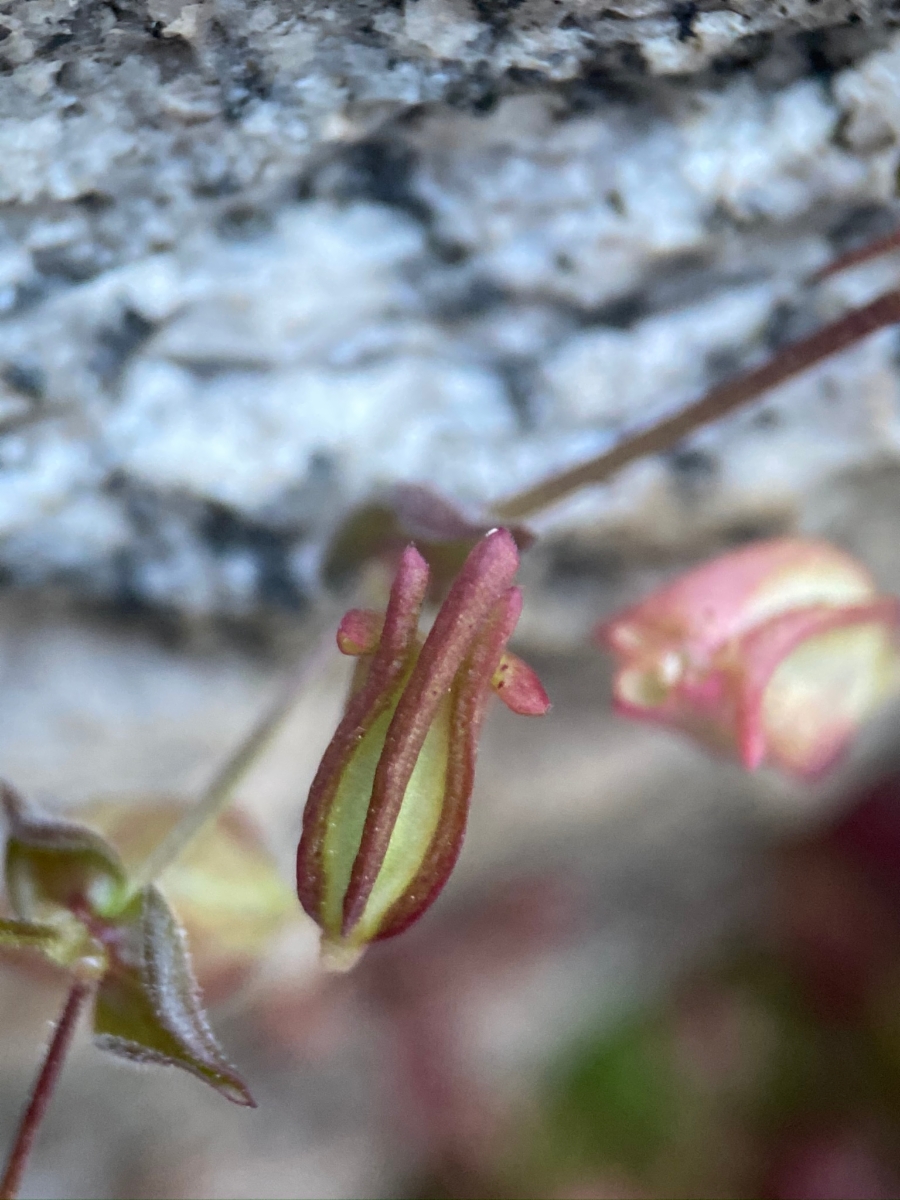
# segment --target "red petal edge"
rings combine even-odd
[[[779,614],[752,631],[741,640],[737,651],[745,665],[745,675],[739,704],[737,736],[741,761],[746,770],[755,771],[765,762],[768,749],[762,724],[762,705],[765,691],[777,667],[803,642],[810,638],[839,628],[879,621],[896,629],[900,623],[900,604],[895,597],[884,597],[870,602],[842,607],[819,605]],[[823,773],[827,767],[820,772],[810,772],[811,777]]]
[[[509,586],[518,567],[518,554],[512,535],[505,529],[493,529],[471,550],[436,617],[394,713],[374,779],[372,795],[360,845],[345,897],[342,936],[347,937],[361,916],[383,862],[410,777],[441,700],[448,691],[493,608]]]
[[[458,675],[454,691],[444,804],[438,825],[421,868],[404,893],[386,914],[375,941],[400,934],[424,914],[443,888],[457,860],[463,844],[473,786],[479,734],[490,695],[490,682],[523,608],[521,590],[515,587],[509,589],[494,606],[489,620],[479,635]]]
[[[297,854],[297,892],[303,908],[314,920],[319,921],[324,886],[322,858],[330,808],[345,764],[367,731],[393,699],[393,692],[403,675],[416,642],[419,613],[427,589],[429,573],[424,559],[412,545],[402,554],[392,588],[379,644],[363,687],[350,698],[344,715],[324,754],[310,789],[303,815],[303,827]]]
[[[510,710],[520,715],[535,716],[545,715],[552,705],[535,671],[518,656],[509,651],[505,651],[491,679],[491,686],[498,697]]]
[[[373,610],[361,609],[351,609],[342,618],[336,636],[338,648],[344,654],[350,656],[360,656],[374,653],[380,640],[384,618],[382,614]]]

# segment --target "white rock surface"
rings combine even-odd
[[[479,507],[608,445],[624,428],[684,403],[709,383],[880,286],[880,268],[811,292],[800,285],[810,271],[893,202],[900,132],[897,43],[889,35],[887,8],[844,3],[706,6],[660,4],[471,6],[464,0],[411,0],[403,6],[140,0],[108,8],[77,0],[0,4],[0,276],[0,565],[20,583],[62,581],[79,593],[197,613],[247,614],[270,604],[294,606],[313,585],[322,545],[348,508],[394,480],[422,480]],[[894,451],[897,428],[892,336],[772,395],[765,432],[746,418],[700,438],[716,481],[700,504],[733,515],[774,489],[802,517],[805,488],[835,468]],[[541,518],[544,531],[599,530],[666,491],[666,468],[650,464]],[[839,70],[829,79],[809,75],[808,45]],[[717,61],[720,74],[669,80]]]
[[[346,509],[394,480],[424,480],[478,507],[606,446],[624,428],[687,401],[712,379],[764,356],[787,316],[800,329],[840,310],[843,283],[807,293],[799,285],[856,215],[891,206],[900,126],[894,103],[897,51],[871,12],[862,31],[844,23],[852,4],[752,6],[705,10],[642,2],[552,18],[537,0],[507,11],[440,0],[412,0],[403,8],[139,0],[114,10],[68,0],[31,0],[27,6],[0,4],[0,51],[11,68],[0,81],[0,368],[0,563],[19,582],[63,581],[78,591],[198,613],[249,613],[268,603],[295,605],[313,583],[320,548]],[[700,440],[712,460],[729,447],[705,502],[733,515],[746,488],[779,491],[801,511],[805,487],[831,469],[894,449],[896,400],[890,336],[772,396],[766,433],[714,431]],[[662,468],[641,467],[616,487],[578,498],[542,521],[545,530],[600,526],[659,492]],[[740,39],[778,27],[783,39],[751,69],[693,84],[653,82],[646,74],[694,71]],[[820,54],[863,54],[829,83],[808,77],[790,30],[822,25]],[[624,40],[645,60],[614,68],[602,55],[576,93],[552,83],[583,74],[589,56]]]

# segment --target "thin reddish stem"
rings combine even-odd
[[[900,249],[900,227],[883,236],[839,256],[814,273],[810,278],[810,282],[819,282],[837,273],[868,261],[874,258]]]
[[[277,698],[216,774],[197,802],[189,808],[163,839],[131,873],[128,885],[128,897],[133,897],[155,880],[182,855],[189,844],[203,829],[214,821],[230,801],[236,788],[266,749],[310,683],[329,660],[333,652],[334,638],[329,615],[328,624],[313,642],[311,650],[288,676]]]
[[[91,985],[77,981],[71,988],[52,1036],[42,1065],[34,1084],[30,1098],[22,1116],[4,1171],[0,1191],[0,1200],[16,1200],[32,1149],[48,1106],[54,1092],[83,1007],[91,991]]]
[[[626,437],[610,450],[588,461],[550,477],[535,486],[514,495],[494,506],[493,512],[501,521],[517,520],[531,515],[557,502],[583,487],[603,482],[627,464],[645,456],[669,450],[690,434],[758,398],[762,393],[800,373],[822,360],[850,347],[875,331],[900,322],[900,291],[889,291],[868,304],[852,310],[813,334],[789,345],[766,363],[712,389],[697,401],[655,424]]]

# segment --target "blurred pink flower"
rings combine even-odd
[[[709,746],[736,756],[751,771],[767,762],[807,779],[822,774],[837,760],[860,725],[900,684],[900,601],[880,595],[870,574],[847,554],[825,542],[799,538],[782,538],[753,544],[724,555],[692,571],[596,628],[595,641],[620,659],[614,683],[615,707],[623,714],[690,733]]]

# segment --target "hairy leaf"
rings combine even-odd
[[[120,935],[112,951],[111,967],[98,989],[94,1022],[95,1043],[101,1048],[133,1061],[177,1066],[190,1071],[234,1103],[256,1107],[248,1089],[224,1055],[209,1026],[197,988],[182,931],[159,890],[150,885],[137,898],[116,931]]]

